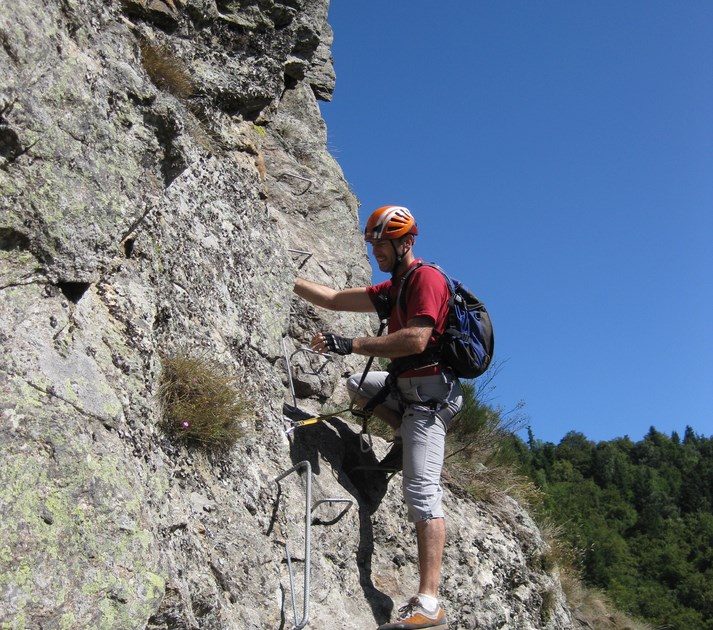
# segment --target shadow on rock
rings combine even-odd
[[[290,444],[290,454],[293,466],[304,459],[309,461],[315,474],[319,474],[321,460],[328,462],[338,483],[355,498],[358,506],[360,533],[356,558],[359,571],[359,582],[377,623],[387,622],[393,608],[392,599],[374,586],[372,578],[372,559],[374,548],[374,537],[371,516],[379,506],[387,490],[389,477],[384,472],[367,469],[376,465],[378,461],[373,451],[362,453],[360,434],[345,422],[336,417],[319,424],[296,430]]]

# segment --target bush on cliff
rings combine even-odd
[[[159,381],[158,397],[161,409],[161,424],[165,431],[175,438],[190,443],[197,443],[214,448],[230,448],[242,434],[240,421],[249,411],[249,406],[238,391],[234,377],[228,374],[226,368],[206,358],[183,355],[162,358],[162,370]]]

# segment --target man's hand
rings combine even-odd
[[[347,355],[353,353],[353,339],[340,336],[333,333],[328,332],[326,333],[319,333],[313,338],[311,346],[313,350],[320,352],[329,351],[341,355]]]

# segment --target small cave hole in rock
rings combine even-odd
[[[23,149],[17,134],[13,129],[3,125],[4,126],[0,126],[0,155],[5,158],[12,161],[22,153]]]
[[[67,299],[76,304],[82,298],[84,294],[91,285],[91,283],[81,282],[71,282],[67,281],[58,283],[59,288]]]
[[[127,258],[131,258],[134,250],[135,238],[129,238],[124,241],[123,246],[126,259]]]
[[[286,73],[285,72],[284,79],[284,84],[286,89],[289,90],[294,89],[298,83],[298,80]]]
[[[0,227],[0,250],[6,251],[17,250],[28,250],[30,246],[30,241],[28,237],[20,232],[13,229],[12,228]]]

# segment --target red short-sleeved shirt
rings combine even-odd
[[[398,305],[392,309],[388,323],[388,332],[393,333],[405,327],[408,321],[415,317],[427,317],[434,322],[434,328],[428,343],[428,347],[435,345],[439,337],[444,331],[447,324],[449,292],[447,284],[441,273],[432,267],[423,266],[412,272],[408,282],[405,298],[405,311]],[[403,275],[394,282],[390,279],[367,288],[367,292],[371,300],[376,304],[376,297],[380,294],[388,292],[391,304],[396,304],[398,293]],[[401,376],[406,377],[431,375],[440,373],[440,366],[432,366],[406,372]],[[421,261],[420,259],[413,262],[411,268]]]

